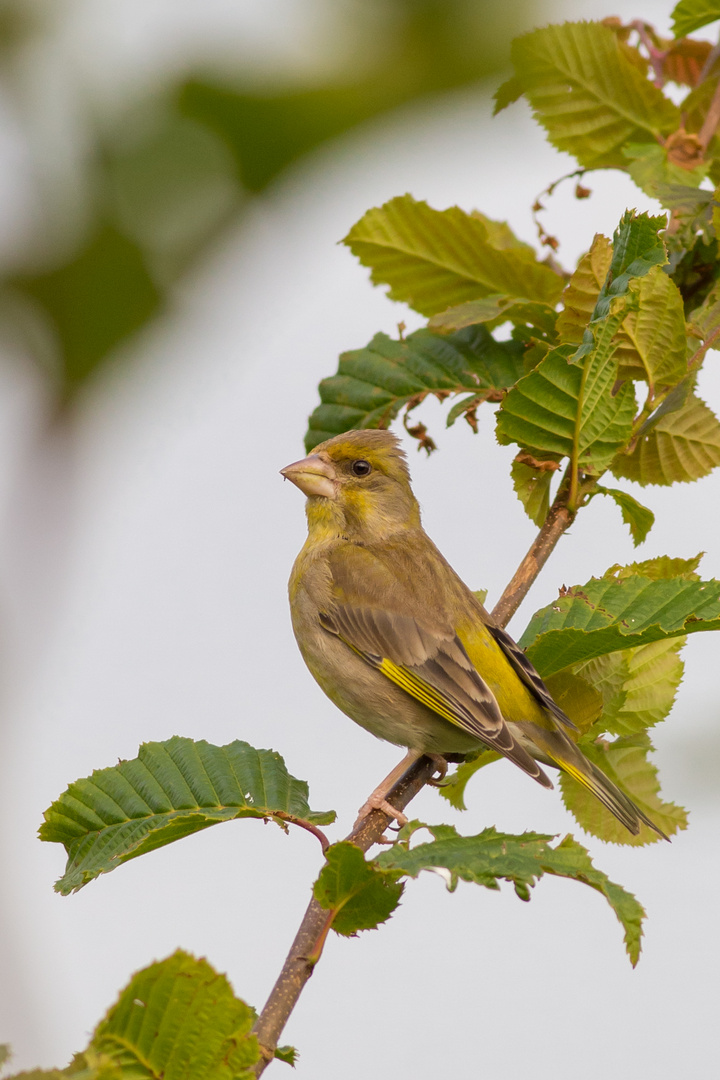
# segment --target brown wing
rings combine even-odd
[[[504,720],[494,695],[475,668],[446,615],[428,609],[415,592],[402,583],[387,564],[364,549],[347,544],[330,563],[334,600],[319,616],[324,630],[336,635],[375,669],[447,721],[475,736],[479,741],[507,757],[544,786],[553,786],[531,756],[514,737]]]

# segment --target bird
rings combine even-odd
[[[423,528],[405,454],[397,437],[385,429],[348,430],[321,443],[306,457],[279,471],[306,495],[308,535],[290,573],[289,594],[292,625],[300,652],[312,676],[339,710],[377,737],[406,748],[407,754],[360,809],[360,817],[377,808],[402,823],[405,817],[387,803],[388,791],[410,765],[424,754],[431,755],[442,778],[449,761],[461,761],[485,748],[498,752],[547,789],[554,785],[540,764],[562,769],[590,791],[635,836],[643,824],[668,839],[634,802],[584,755],[571,736],[575,726],[555,701],[526,654],[495,621],[442,555]]]

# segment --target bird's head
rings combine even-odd
[[[319,529],[358,539],[382,538],[402,528],[420,526],[419,508],[412,491],[406,458],[395,435],[384,430],[357,430],[341,434],[318,445],[311,455],[282,469],[280,474],[290,480],[308,496],[307,511],[310,530]]]

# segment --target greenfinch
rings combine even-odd
[[[428,753],[444,766],[486,747],[501,754],[546,788],[554,787],[538,762],[564,770],[592,792],[634,835],[643,823],[665,836],[625,794],[585,757],[568,733],[575,727],[553,699],[536,670],[516,643],[497,625],[474,594],[456,574],[422,528],[419,507],[412,490],[406,458],[396,437],[386,430],[347,431],[318,445],[311,455],[280,470],[307,496],[308,537],[292,568],[289,591],[293,630],[306,665],[327,696],[349,717],[376,736],[408,749],[408,754],[360,812],[376,807],[391,811],[384,796],[410,762]]]

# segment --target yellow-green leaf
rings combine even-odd
[[[549,139],[558,149],[569,152],[586,168],[610,167],[623,168],[627,163],[622,149],[629,143],[657,143],[662,135],[677,130],[680,125],[680,110],[632,64],[620,47],[612,30],[598,22],[576,22],[542,28],[515,39],[511,51],[516,77],[531,105],[537,119],[547,131]]]
[[[619,454],[610,468],[614,475],[632,480],[644,486],[650,484],[667,486],[675,482],[689,482],[709,474],[720,462],[720,424],[714,413],[693,393],[681,408],[663,415],[645,435],[641,436],[631,454]]]
[[[389,297],[405,302],[421,313],[428,316],[464,302],[499,293],[552,305],[557,302],[563,287],[563,278],[539,261],[531,247],[519,242],[509,247],[506,229],[489,228],[485,220],[454,207],[441,212],[405,194],[367,212],[352,228],[344,240],[363,265],[370,267],[372,283],[389,285]]]
[[[553,471],[549,469],[539,469],[515,459],[511,467],[511,476],[514,489],[528,516],[538,527],[542,526],[547,516],[550,501],[549,497]]]
[[[606,279],[612,258],[612,242],[602,234],[596,234],[590,249],[580,260],[562,295],[563,309],[558,316],[557,329],[560,340],[564,342],[580,344],[583,339],[584,332],[593,315],[600,291]]]
[[[659,794],[660,788],[656,770],[647,757],[653,746],[645,733],[601,744],[591,741],[582,741],[583,752],[615,783],[620,787],[659,828],[669,836],[687,827],[687,814],[683,808],[662,800]],[[643,824],[638,835],[631,834],[590,791],[564,772],[560,778],[560,786],[564,802],[584,830],[601,839],[622,845],[639,846],[656,842],[661,839],[653,830]]]

